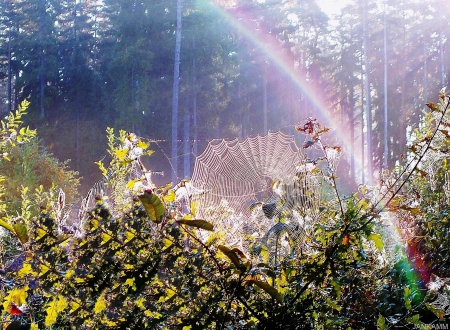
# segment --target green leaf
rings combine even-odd
[[[257,280],[250,280],[249,283],[252,283],[256,285],[260,288],[267,292],[270,296],[278,301],[278,302],[283,303],[284,300],[282,296],[277,290],[277,289],[270,285],[269,283]]]
[[[165,206],[161,200],[157,195],[152,192],[147,192],[147,191],[143,193],[145,194],[140,195],[139,198],[152,222],[158,223],[162,222],[163,218],[165,214]]]
[[[420,314],[416,314],[412,316],[408,318],[407,317],[407,321],[413,324],[418,328],[426,328],[427,325],[419,320],[420,318]]]
[[[27,229],[26,225],[25,225],[21,223],[16,223],[12,226],[14,227],[14,231],[22,244],[24,244],[27,242],[28,242],[29,237],[28,236]]]
[[[222,245],[219,245],[218,248],[221,252],[227,256],[236,267],[237,269],[241,269],[240,268],[241,263],[239,258],[234,251],[233,251],[227,247]]]
[[[379,315],[377,322],[378,330],[383,330],[387,329],[386,321],[384,317],[380,314]]]
[[[410,290],[408,286],[407,285],[404,289],[404,295],[405,307],[409,310],[413,309],[411,304],[412,302],[411,298],[411,294]]]
[[[367,237],[367,238],[375,243],[375,245],[379,251],[382,251],[384,243],[383,244],[382,238],[380,234],[372,234]]]
[[[210,231],[213,231],[214,229],[213,225],[209,222],[205,220],[198,219],[194,220],[181,219],[176,221],[180,224],[184,224],[189,226],[198,228]]]

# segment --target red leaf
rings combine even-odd
[[[22,313],[22,311],[13,303],[11,303],[9,312],[11,315],[20,316]]]

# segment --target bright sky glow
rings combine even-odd
[[[349,0],[318,0],[317,2],[319,6],[323,11],[325,13],[330,17],[332,17],[340,13],[343,7],[347,5],[349,2]]]

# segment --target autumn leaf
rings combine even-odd
[[[240,267],[240,260],[236,253],[227,247],[223,245],[219,245],[218,248],[221,252],[227,256],[236,267],[237,268],[239,269]]]
[[[68,305],[66,300],[63,296],[59,295],[58,294],[53,301],[49,302],[46,306],[47,307],[45,311],[47,315],[46,314],[45,322],[45,326],[50,326],[56,323],[57,318],[60,313],[66,309]]]
[[[176,221],[180,224],[188,225],[189,226],[198,228],[210,231],[213,231],[214,229],[213,225],[209,222],[205,220],[201,220],[199,219],[195,220],[181,219]]]
[[[105,299],[105,292],[102,292],[102,293],[97,300],[94,307],[94,313],[96,313],[96,314],[100,313],[107,308],[106,302]]]
[[[257,285],[258,287],[262,289],[266,292],[273,298],[277,300],[278,302],[283,303],[284,300],[282,296],[278,291],[278,290],[269,284],[269,283],[257,280],[250,280],[248,283]]]
[[[26,287],[12,289],[4,299],[3,305],[3,309],[8,311],[10,307],[13,303],[15,306],[22,306],[22,304],[26,303],[26,300],[28,296],[28,286],[24,286]]]
[[[343,245],[348,245],[350,240],[350,236],[351,235],[347,234],[343,237],[342,242]]]
[[[379,251],[382,251],[384,243],[383,244],[382,238],[380,234],[372,234],[367,237],[367,238],[375,243],[375,245]]]

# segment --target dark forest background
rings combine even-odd
[[[190,177],[195,159],[212,139],[255,136],[270,130],[293,132],[293,125],[311,115],[329,126],[342,128],[334,134],[344,147],[343,176],[350,182],[368,182],[384,167],[392,168],[406,151],[408,131],[417,126],[426,103],[448,84],[450,65],[450,3],[446,0],[413,1],[399,0],[394,1],[350,0],[338,16],[329,18],[314,0],[267,0],[263,2],[248,0],[225,1],[219,0],[108,0],[100,1],[78,0],[1,0],[0,7],[0,112],[4,116],[26,98],[31,102],[26,120],[27,124],[38,130],[41,143],[59,159],[71,159],[70,166],[84,177],[83,192],[102,176],[94,162],[105,156],[107,126],[127,130],[154,141],[152,147],[156,152],[147,166],[156,171],[164,171],[165,175],[154,179],[165,183],[170,181],[171,165],[176,165],[176,178]],[[174,86],[179,54],[179,78]],[[177,23],[177,8],[182,16]],[[175,138],[177,148],[171,148]]]

